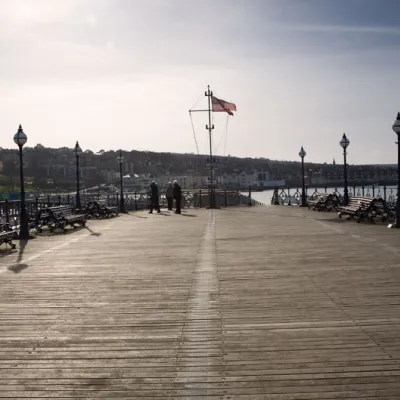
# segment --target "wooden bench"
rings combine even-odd
[[[54,224],[54,223],[51,212],[45,208],[43,209],[39,209],[36,214],[31,223],[31,228],[36,229],[39,233],[43,231],[43,227],[47,226],[51,229]]]
[[[3,224],[5,225],[0,225],[0,246],[3,244],[10,245],[11,249],[15,249],[16,245],[11,241],[17,236],[17,231],[11,228],[8,224]]]
[[[336,210],[340,203],[340,201],[337,195],[335,194],[327,194],[323,193],[325,194],[319,194],[314,198],[310,200],[308,200],[308,208],[311,209],[319,211],[330,211],[334,209]]]
[[[323,203],[324,204],[327,200],[329,195],[327,194],[323,194],[319,193],[315,195],[315,196],[308,200],[307,204],[309,209],[316,210],[320,211],[319,210]]]
[[[389,220],[394,221],[396,218],[396,203],[390,204],[391,203],[387,204],[386,203],[387,209],[387,215]]]
[[[116,207],[106,205],[108,204],[104,201],[95,201],[88,203],[88,204],[85,210],[85,212],[86,216],[90,218],[106,218],[118,215],[118,208]]]
[[[348,206],[341,206],[337,207],[338,215],[340,219],[344,215],[348,216],[347,220],[355,218],[357,222],[362,222],[360,221],[367,219],[371,219],[369,218],[371,211],[371,207],[375,199],[376,198],[370,197],[356,196],[358,197],[352,197],[349,202]]]
[[[386,203],[383,199],[379,198],[376,198],[372,203],[369,212],[368,217],[371,222],[375,222],[375,219],[378,218],[383,222],[387,221],[389,219],[390,215],[390,210]]]
[[[51,232],[54,228],[59,228],[65,230],[66,226],[75,227],[75,224],[79,224],[83,227],[86,223],[86,218],[85,214],[81,213],[74,213],[72,206],[68,205],[59,206],[49,207],[45,209],[50,215],[49,220],[50,224],[50,228]]]

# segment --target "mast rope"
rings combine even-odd
[[[199,151],[198,144],[195,131],[193,120],[192,114],[190,110],[189,109],[189,114],[191,122],[192,129],[195,143],[197,151],[198,156],[199,155]]]
[[[227,137],[228,135],[228,127],[229,117],[230,117],[228,113],[227,116],[225,130],[225,136],[224,147],[224,151],[223,155],[226,156]]]
[[[205,95],[201,94],[198,99],[197,99],[195,103],[190,110],[190,111],[194,109],[197,105],[199,102],[204,96]]]
[[[226,154],[226,150],[227,140],[228,130],[229,114],[227,114],[226,122],[225,126],[225,130],[224,134],[220,137],[218,144],[215,150],[215,154],[217,154],[217,152],[222,142],[223,139],[224,141],[224,147],[223,156],[227,155]]]

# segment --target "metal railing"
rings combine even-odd
[[[374,197],[383,199],[390,206],[394,206],[397,198],[397,189],[393,187],[370,185],[372,186],[359,186],[353,185],[348,188],[349,197],[360,196]],[[270,204],[277,205],[300,205],[301,201],[301,188],[276,188]],[[329,193],[334,194],[341,200],[343,200],[343,193],[337,188],[328,188],[326,187],[321,189],[306,187],[306,199],[312,199],[320,193]]]
[[[54,194],[26,199],[26,205],[29,218],[34,219],[40,209],[53,206],[70,205],[74,208],[76,207],[76,198],[74,194]],[[260,204],[251,198],[251,191],[248,196],[242,194],[238,191],[222,190],[216,190],[216,202],[219,207],[241,206],[245,205],[252,206]],[[21,200],[5,200],[0,202],[0,224],[4,224],[19,225]],[[201,189],[195,192],[193,191],[182,191],[182,208],[189,208],[194,207],[198,208],[207,207],[209,203],[208,189]],[[120,207],[120,197],[119,193],[108,194],[92,193],[82,193],[80,197],[82,210],[90,203],[96,201],[104,203],[109,207]],[[150,192],[131,192],[124,195],[124,205],[126,211],[134,211],[146,209],[149,207]],[[160,191],[160,207],[164,208],[168,206],[164,191]]]

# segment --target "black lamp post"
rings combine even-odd
[[[400,229],[400,113],[398,113],[395,121],[393,125],[393,131],[397,134],[398,140],[397,139],[398,153],[398,167],[397,176],[398,180],[397,187],[397,194],[396,209],[396,213],[395,228],[396,228]]]
[[[24,184],[23,161],[23,147],[27,141],[27,137],[23,130],[20,124],[18,130],[13,139],[19,148],[20,175],[20,195],[21,199],[20,208],[20,229],[19,238],[27,240],[29,236],[28,215],[26,207],[25,195]]]
[[[80,190],[80,182],[79,163],[79,158],[82,153],[82,150],[79,145],[78,141],[77,140],[74,150],[74,152],[76,156],[76,209],[80,210],[81,209]]]
[[[340,144],[344,151],[343,153],[344,157],[344,205],[347,206],[349,202],[348,188],[347,173],[347,147],[349,146],[350,142],[345,133],[344,133],[341,142],[340,140]]]
[[[123,190],[123,169],[122,167],[124,162],[124,158],[122,154],[122,151],[120,151],[119,155],[117,158],[120,168],[120,211],[121,213],[125,213],[124,197]]]
[[[304,159],[306,155],[306,152],[302,146],[300,151],[299,154],[302,160],[301,162],[302,170],[302,186],[301,203],[301,207],[305,207],[307,206],[306,201],[305,182],[304,160]]]

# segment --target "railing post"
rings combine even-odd
[[[47,204],[49,208],[51,205],[50,199],[50,195],[48,195],[47,198]]]
[[[365,188],[363,184],[362,186],[362,196],[366,195],[365,194]]]
[[[252,206],[251,190],[251,187],[249,187],[248,203],[248,206]]]
[[[199,193],[199,207],[202,208],[202,191],[200,188]]]
[[[374,198],[375,196],[375,185],[372,185],[372,192]]]
[[[383,189],[384,193],[384,199],[386,203],[387,195],[387,188],[385,184]]]
[[[58,195],[58,198],[59,206],[61,206],[61,195]]]
[[[275,186],[274,191],[272,202],[273,205],[280,205],[279,198],[279,196],[278,187],[276,187]]]
[[[9,204],[7,199],[6,198],[4,205],[5,216],[5,220],[6,224],[9,224]]]
[[[119,209],[119,195],[117,192],[116,197],[116,205]]]
[[[326,195],[327,192],[327,186],[324,187],[325,193]]]
[[[139,210],[138,209],[137,194],[136,190],[134,193],[134,201],[135,211]]]
[[[290,187],[288,187],[288,206],[289,206],[293,205],[291,204],[290,191]]]
[[[68,194],[67,197],[67,203],[69,206],[70,202],[70,194]]]

